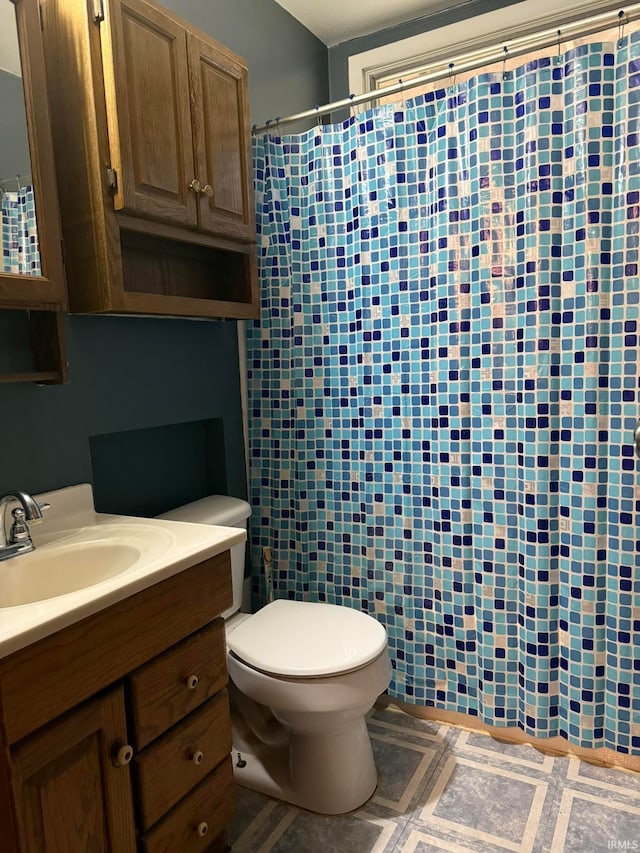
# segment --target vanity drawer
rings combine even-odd
[[[229,755],[218,768],[212,773],[141,839],[143,853],[198,853],[207,849],[233,817],[235,803],[231,757]]]
[[[161,660],[194,632],[207,631],[214,618],[232,603],[229,555],[228,551],[191,567],[30,645],[0,661],[0,695],[5,733],[9,743],[14,743],[132,672],[136,675],[146,671],[146,661],[153,670],[156,656]],[[189,690],[178,682],[170,689],[152,676],[145,677],[139,702],[166,701],[167,709],[159,709],[160,724],[158,734],[226,683],[223,627],[220,619],[214,640],[209,641],[216,651],[212,656],[202,649],[203,680],[196,690]],[[189,694],[183,701],[185,712],[176,713],[182,692]],[[155,717],[148,708],[143,720]],[[185,671],[185,679],[193,673]]]
[[[131,711],[134,724],[134,738],[136,750],[140,750],[225,686],[227,682],[226,655],[223,619],[217,619],[207,627],[167,651],[132,674],[128,680]]]
[[[135,771],[143,830],[147,829],[157,821],[196,785],[202,781],[231,751],[230,721],[227,691],[223,691],[165,734],[135,758]]]

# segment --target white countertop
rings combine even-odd
[[[0,563],[0,594],[3,582],[10,583],[10,573],[23,571],[31,558],[47,556],[73,549],[77,552],[85,544],[89,547],[105,542],[116,544],[134,542],[142,554],[136,563],[118,574],[81,589],[30,603],[0,608],[0,658],[54,633],[225,550],[246,540],[245,529],[95,513],[91,486],[84,484],[36,496],[37,500],[51,505],[42,523],[29,526],[36,548],[34,552],[14,557]]]

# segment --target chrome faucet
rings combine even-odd
[[[48,505],[40,505],[30,495],[23,491],[18,490],[0,495],[0,561],[32,551],[35,547],[26,522],[43,518],[42,511]],[[9,533],[7,536],[5,518],[7,505],[16,501],[21,505],[12,510],[13,522]]]

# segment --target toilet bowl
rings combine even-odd
[[[240,784],[316,812],[335,814],[349,811],[363,804],[374,792],[378,778],[364,716],[390,681],[391,671],[385,630],[373,618],[347,607],[277,599],[235,626],[233,616],[227,629],[228,672],[236,689],[232,692],[232,707],[238,710],[244,726],[236,719],[234,738],[236,777]],[[251,719],[246,699],[262,708],[260,719]]]
[[[234,775],[238,784],[312,811],[328,814],[346,813],[362,805],[375,791],[377,776],[365,715],[390,682],[391,670],[385,630],[374,618],[346,606],[278,599],[253,614],[237,613],[241,602],[244,561],[244,544],[231,549],[234,604],[224,615],[232,725]],[[245,526],[250,505],[237,499],[213,496],[164,514],[162,518],[230,526]]]

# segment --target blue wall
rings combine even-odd
[[[69,386],[0,385],[0,492],[16,487],[36,492],[93,480],[90,446],[90,436],[220,418],[224,459],[219,459],[230,495],[246,495],[236,322],[71,316],[67,322],[70,381]],[[248,60],[252,120],[258,122],[271,115],[295,111],[328,99],[327,48],[272,0],[168,0],[164,4]],[[118,487],[126,491],[129,471],[117,458],[117,443],[104,443],[122,474]],[[177,477],[176,502],[185,500],[184,478]],[[11,335],[0,340],[0,363],[3,344]],[[96,470],[105,467],[104,457]]]
[[[329,97],[327,69],[328,48],[273,0],[159,0],[166,6],[201,28],[248,61],[252,124],[262,124],[266,119],[298,112],[316,103],[325,103]]]

